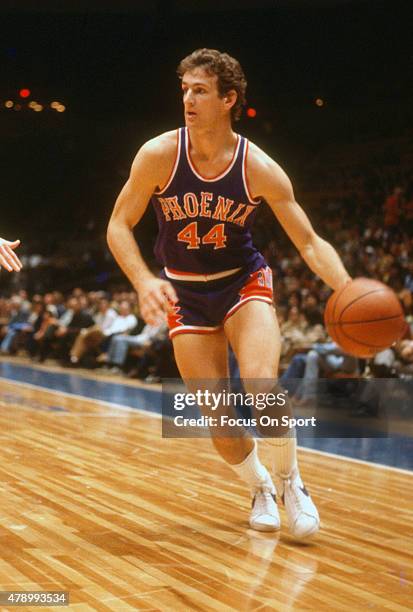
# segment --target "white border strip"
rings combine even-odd
[[[413,471],[405,469],[373,462],[365,460],[358,459],[324,451],[310,448],[302,446],[298,446],[299,449],[310,453],[318,454],[330,457],[337,459],[359,464],[366,465],[371,467],[394,471],[400,473],[411,476],[413,476]]]
[[[270,304],[273,305],[273,300],[270,298],[265,296],[257,295],[251,295],[244,299],[242,299],[229,310],[225,316],[224,321],[232,315],[235,311],[246,303],[252,300],[265,302]]]
[[[165,267],[164,271],[167,277],[174,280],[192,281],[201,282],[206,282],[221,279],[232,275],[238,272],[242,269],[241,267],[227,270],[220,272],[210,274],[188,273],[184,273],[174,272]]]
[[[179,332],[182,331],[194,332],[209,333],[213,333],[220,329],[223,326],[216,326],[214,327],[202,326],[180,325],[170,330],[169,334],[170,338],[171,338]]]

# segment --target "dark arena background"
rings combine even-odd
[[[156,0],[145,2],[130,0],[2,0],[0,7],[0,166],[1,238],[22,241],[16,252],[24,265],[20,272],[0,271],[0,608],[64,605],[71,610],[218,610],[410,610],[412,601],[413,337],[413,59],[411,2],[379,0]],[[320,235],[334,245],[352,277],[372,277],[390,286],[398,297],[406,320],[406,332],[398,343],[368,360],[336,354],[323,326],[323,312],[331,290],[308,268],[266,204],[260,207],[253,238],[273,271],[277,312],[282,337],[281,376],[301,416],[317,416],[318,433],[298,432],[300,463],[321,515],[321,533],[308,544],[296,544],[286,531],[264,534],[248,529],[249,496],[243,484],[213,450],[210,439],[165,434],[164,380],[179,378],[166,328],[148,333],[140,316],[137,295],[107,247],[106,230],[112,210],[138,148],[149,139],[184,124],[180,83],[175,71],[181,59],[201,46],[225,51],[239,60],[248,80],[247,107],[234,129],[259,146],[288,172],[297,198]],[[134,232],[147,264],[157,275],[160,270],[152,252],[158,226],[150,206]],[[139,338],[121,346],[109,341],[120,334]],[[101,332],[103,317],[112,316],[110,333]],[[236,376],[238,367],[231,355],[231,372]],[[309,384],[303,375],[316,372]]]

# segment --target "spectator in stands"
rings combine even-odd
[[[11,309],[10,310],[10,318],[8,323],[3,330],[4,334],[0,347],[0,352],[4,354],[8,354],[13,351],[13,342],[18,333],[27,322],[30,314],[30,311],[27,306],[28,302],[18,295],[13,295],[10,302]]]
[[[413,234],[413,189],[410,189],[406,194],[405,202],[403,208],[403,213],[404,221],[406,224],[406,229],[408,234],[411,235]]]
[[[68,300],[66,312],[57,320],[51,320],[41,339],[39,338],[40,343],[39,354],[39,360],[44,361],[50,354],[53,349],[60,358],[64,360],[68,357],[68,352],[80,331],[83,328],[92,326],[94,322],[92,318],[87,312],[83,310],[79,298],[72,297]]]
[[[349,376],[353,376],[359,373],[357,358],[346,354],[333,342],[327,342],[323,343],[315,343],[307,354],[299,354],[294,356],[289,367],[284,374],[281,380],[296,398],[297,402],[301,405],[312,401],[316,398],[317,392],[317,382],[320,376],[327,376],[341,372]],[[297,384],[299,378],[302,378],[302,382]]]
[[[105,327],[100,326],[100,329],[95,328],[90,331],[83,332],[81,337],[77,346],[73,346],[70,356],[70,364],[77,365],[80,359],[88,349],[98,349],[103,352],[98,358],[98,362],[105,363],[107,359],[106,352],[108,349],[111,338],[119,334],[128,334],[137,326],[138,322],[136,317],[131,311],[131,307],[128,301],[124,300],[119,304],[119,311],[114,318],[111,310],[108,304],[102,307],[106,312],[102,314],[101,324],[105,323]]]
[[[55,324],[56,322],[55,310],[53,309],[52,305],[45,305],[43,316],[38,329],[33,334],[31,339],[29,353],[32,359],[39,358],[40,361],[40,352],[45,334],[49,327]]]
[[[413,339],[407,339],[401,341],[396,347],[396,356],[395,369],[398,375],[406,375],[413,378]]]
[[[383,206],[384,210],[384,225],[387,230],[393,231],[397,229],[402,208],[402,199],[403,189],[399,187],[395,187],[392,194],[387,197],[385,201]]]
[[[63,294],[59,291],[54,291],[52,292],[53,298],[53,303],[57,310],[57,314],[59,318],[62,316],[66,309],[65,302]]]
[[[398,377],[402,375],[410,377],[413,377],[413,339],[403,339],[395,344],[394,346],[383,351],[375,355],[372,361],[371,366],[372,373],[375,377],[384,378]]]
[[[111,333],[113,325],[118,317],[118,313],[111,307],[108,299],[104,297],[99,299],[98,307],[98,311],[94,318],[94,325],[82,329],[76,339],[70,351],[70,362],[74,365],[78,363],[86,353],[95,350],[100,344],[107,333]]]
[[[111,338],[107,354],[107,363],[119,372],[124,365],[130,349],[141,349],[143,355],[153,345],[154,341],[165,337],[167,332],[167,325],[163,323],[159,325],[154,325],[146,324],[141,333],[134,335],[116,335]],[[133,353],[137,354],[136,350]]]
[[[310,291],[303,299],[302,302],[302,312],[306,319],[310,325],[323,325],[323,314],[322,309],[320,306],[319,299],[317,295],[314,291]]]
[[[128,376],[143,379],[147,382],[152,383],[160,382],[162,377],[180,377],[174,360],[172,343],[169,337],[168,331],[165,325],[158,333],[148,346],[132,350],[132,358],[134,361],[134,368],[128,372]]]
[[[57,319],[62,315],[65,309],[65,308],[61,309],[59,313],[59,310],[55,302],[55,298],[54,293],[50,292],[47,292],[44,296],[44,303],[46,308],[48,308],[49,313],[52,314]]]
[[[26,324],[21,331],[21,341],[23,346],[31,357],[35,354],[35,347],[36,343],[34,339],[35,334],[39,331],[45,317],[46,307],[42,296],[38,295],[32,297],[32,304],[31,313]]]
[[[325,330],[323,326],[320,322],[320,313],[309,310],[310,322],[296,306],[289,308],[287,320],[280,325],[280,329],[283,340],[282,357],[285,360],[290,359],[296,351],[307,351],[314,342],[320,342],[325,340]]]
[[[7,324],[9,320],[10,316],[10,305],[9,300],[3,297],[0,297],[0,337],[1,337],[5,334],[1,332]]]

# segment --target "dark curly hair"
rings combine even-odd
[[[218,80],[218,88],[219,96],[222,97],[231,90],[235,90],[237,94],[237,99],[234,105],[231,109],[231,116],[234,121],[238,121],[242,115],[242,110],[246,103],[245,93],[247,84],[242,68],[237,60],[226,53],[222,53],[214,49],[201,48],[196,50],[181,61],[177,69],[178,76],[182,79],[185,72],[201,67],[210,75],[216,75]]]

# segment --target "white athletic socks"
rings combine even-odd
[[[265,444],[270,452],[272,473],[282,478],[287,478],[297,471],[297,449],[295,431],[290,431],[287,435],[279,437],[264,439]],[[254,439],[254,447],[248,456],[240,464],[230,465],[239,476],[243,480],[249,485],[252,490],[264,484],[270,480],[269,473],[258,457],[256,441]]]
[[[245,481],[249,486],[252,492],[264,485],[270,485],[271,489],[274,489],[269,473],[259,459],[257,452],[257,444],[254,439],[254,447],[248,456],[239,464],[232,464],[231,466],[241,479]]]
[[[282,478],[287,478],[297,470],[297,448],[295,431],[290,430],[285,436],[270,438],[265,438],[265,443],[270,450],[271,448],[272,473]]]

